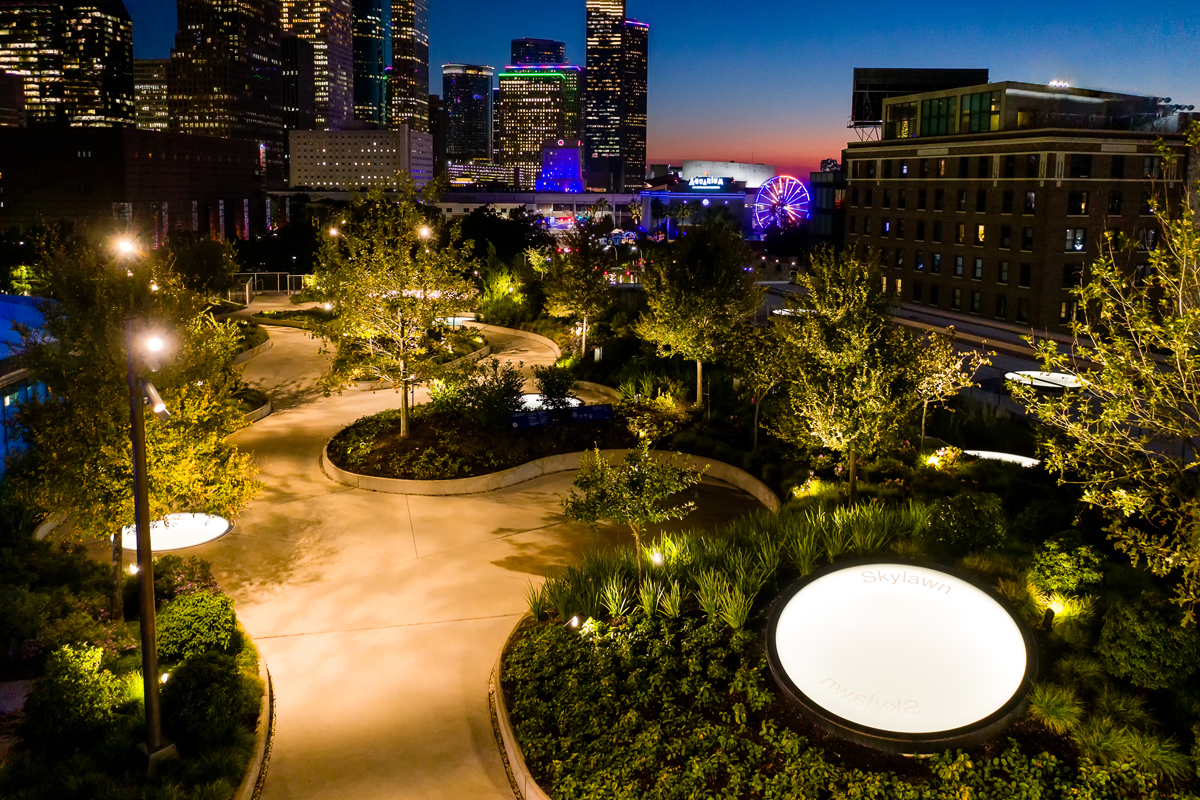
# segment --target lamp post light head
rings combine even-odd
[[[137,254],[137,247],[136,243],[133,239],[126,237],[122,237],[116,240],[115,246],[118,253],[123,256],[131,256]]]
[[[157,418],[163,421],[167,420],[171,415],[164,401],[153,383],[147,380],[143,380],[142,385],[144,396],[147,402],[151,407],[153,412]]]
[[[427,226],[422,226],[418,232],[420,238],[425,239],[429,238],[431,234],[431,229]]]
[[[329,230],[329,235],[332,237],[339,237],[339,230],[335,227],[331,227]]]

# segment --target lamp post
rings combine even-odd
[[[134,320],[127,320],[125,328],[127,353],[127,380],[130,405],[134,487],[134,505],[139,585],[140,623],[145,715],[147,734],[145,751],[152,764],[159,756],[173,752],[173,746],[165,742],[162,733],[156,638],[154,581],[150,527],[144,405],[148,400],[153,403],[153,412],[161,418],[169,413],[153,384],[141,378],[140,367],[145,364],[153,369],[157,368],[156,353],[163,349],[162,339],[152,337],[138,342]],[[138,352],[144,348],[148,353],[144,356]]]

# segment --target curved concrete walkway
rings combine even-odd
[[[567,491],[575,473],[563,473],[484,495],[445,498],[387,495],[343,487],[325,478],[317,461],[324,441],[353,420],[399,404],[395,391],[350,392],[325,398],[315,384],[328,362],[309,335],[299,329],[271,328],[274,347],[249,363],[245,378],[271,395],[277,412],[238,434],[237,444],[258,456],[265,488],[224,539],[183,553],[210,559],[221,582],[238,602],[239,616],[260,647],[271,670],[277,694],[277,730],[264,800],[439,798],[512,798],[490,724],[485,687],[496,652],[525,608],[525,588],[557,567],[576,561],[585,546],[626,541],[627,533],[606,530],[594,537],[585,527],[562,522],[557,495]],[[713,525],[758,507],[751,497],[708,480],[695,491],[700,507],[687,523]],[[516,337],[492,336],[499,357],[534,364],[552,361],[549,349]]]

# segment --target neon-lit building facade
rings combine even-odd
[[[454,163],[461,163],[476,159],[492,160],[493,116],[492,102],[493,98],[492,87],[494,69],[489,66],[458,64],[448,64],[443,67],[443,89],[442,100],[445,115],[446,159]]]
[[[542,149],[542,167],[540,176],[536,182],[536,192],[579,193],[586,191],[586,183],[584,177],[584,146],[582,141],[577,139],[571,140],[558,139],[545,142]]]
[[[521,169],[522,188],[533,188],[541,171],[543,143],[550,139],[580,139],[580,104],[579,99],[580,67],[564,65],[538,65],[534,66],[509,66],[499,77],[502,111],[502,142],[504,164]]]
[[[621,183],[624,191],[638,191],[645,185],[646,157],[649,26],[634,20],[625,20],[622,25],[621,118]]]
[[[282,13],[282,34],[293,35],[313,42],[314,47],[316,124],[319,129],[340,130],[354,115],[354,71],[353,16],[350,0],[283,0]]]

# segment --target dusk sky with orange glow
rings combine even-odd
[[[1145,6],[1111,0],[1045,2],[863,2],[847,5],[780,0],[754,3],[695,0],[686,3],[627,0],[627,15],[651,24],[648,155],[651,163],[677,163],[686,158],[773,163],[780,172],[803,176],[827,157],[837,157],[854,132],[847,131],[853,67],[908,67],[989,68],[992,81],[1015,80],[1039,83],[1065,79],[1072,86],[1168,97],[1179,103],[1200,103],[1200,14],[1193,0],[1170,0]],[[585,0],[484,2],[477,0],[430,0],[431,93],[441,93],[441,64],[454,62],[505,66],[511,39],[526,36],[566,41],[570,63],[584,64]],[[169,0],[125,0],[135,23],[135,55],[140,58],[166,57],[174,40],[175,4]]]

